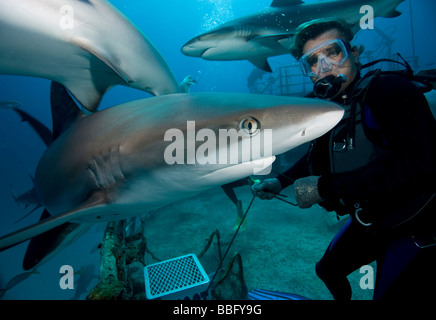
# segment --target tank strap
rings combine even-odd
[[[369,87],[372,82],[375,78],[381,74],[381,69],[375,69],[377,70],[371,71],[361,78],[355,86],[350,96],[347,100],[348,104],[350,105],[349,114],[347,121],[348,134],[347,143],[347,150],[353,150],[355,142],[356,120],[356,116],[359,111],[358,109],[361,109],[359,104],[364,100]]]

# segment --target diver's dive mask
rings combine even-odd
[[[307,76],[318,78],[321,74],[332,70],[333,66],[342,66],[347,59],[349,55],[347,47],[344,41],[340,39],[334,39],[332,40],[328,40],[317,45],[304,54],[299,60],[304,75]]]

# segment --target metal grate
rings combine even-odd
[[[196,256],[192,254],[188,255],[150,265],[145,267],[144,270],[146,290],[146,294],[149,299],[152,299],[198,286],[209,282],[209,278],[200,264]]]

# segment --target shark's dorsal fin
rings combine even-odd
[[[304,2],[301,0],[273,0],[273,1],[270,6],[273,7],[282,7],[286,6],[302,4]]]
[[[78,107],[64,86],[56,82],[52,81],[50,93],[50,98],[52,115],[53,127],[53,141],[57,139],[64,131],[68,129],[71,124],[79,117],[83,115],[83,114]]]

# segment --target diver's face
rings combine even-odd
[[[330,98],[331,100],[337,96],[350,85],[356,77],[357,73],[357,64],[359,55],[357,50],[352,49],[348,57],[343,64],[339,65],[333,65],[327,71],[323,71],[316,77],[311,75],[311,80],[314,82],[329,75],[333,75],[336,76],[340,74],[344,74],[348,80],[343,83],[339,92],[334,97]],[[306,42],[303,48],[303,55],[315,47],[326,41],[331,40],[340,39],[344,40],[340,32],[336,29],[332,29],[323,33],[317,37],[309,40]]]

